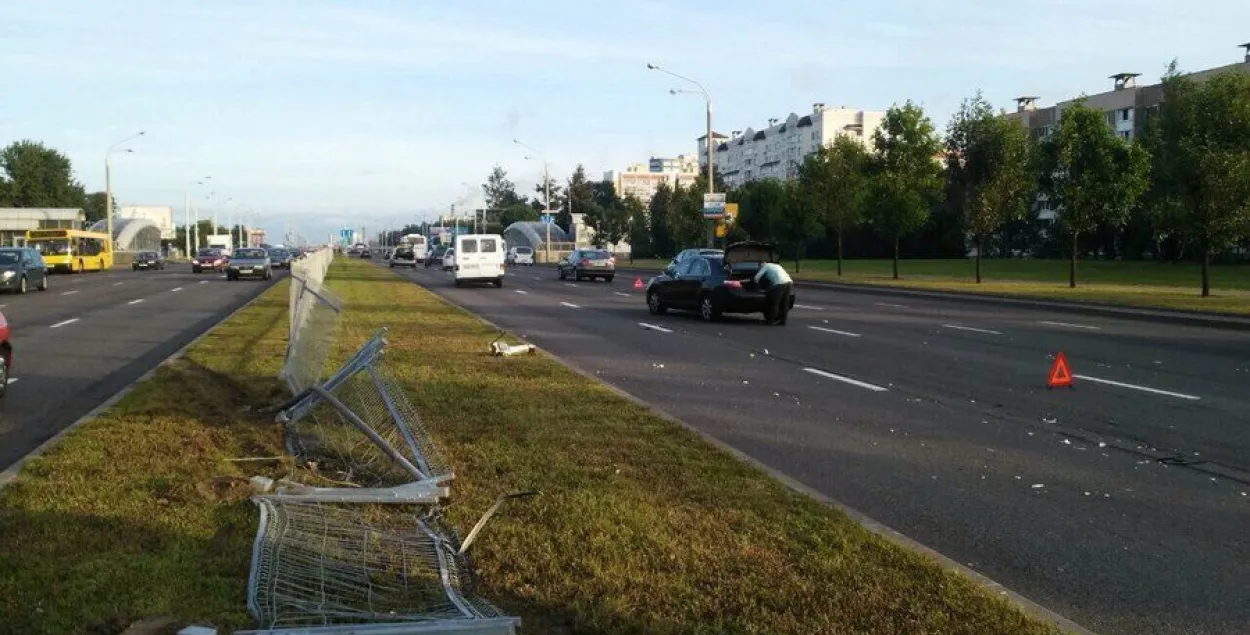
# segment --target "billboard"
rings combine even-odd
[[[726,194],[722,193],[708,193],[703,195],[703,217],[706,219],[719,219],[725,217]]]

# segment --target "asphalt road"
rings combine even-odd
[[[893,300],[874,295],[803,287],[786,327],[767,326],[750,316],[707,325],[692,315],[651,316],[630,275],[610,283],[561,283],[549,269],[512,269],[503,288],[454,288],[449,273],[397,270],[417,282],[792,477],[1101,634],[1231,634],[1250,630],[1250,333],[935,299]],[[1076,389],[1051,391],[1044,387],[1054,353],[1064,351],[1076,376]]]
[[[267,283],[251,280],[227,283],[224,274],[192,274],[187,266],[171,265],[167,270],[146,272],[117,269],[108,272],[50,276],[48,291],[0,295],[0,309],[9,321],[15,360],[6,398],[0,399],[0,470],[6,468],[212,326],[267,287]]]

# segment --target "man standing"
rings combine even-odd
[[[755,282],[766,294],[765,321],[770,324],[785,325],[790,307],[789,302],[793,283],[791,278],[782,266],[774,263],[763,263],[754,277]]]

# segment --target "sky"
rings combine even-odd
[[[142,129],[146,134],[124,145],[134,152],[112,156],[112,186],[121,205],[171,205],[181,224],[186,194],[202,216],[242,207],[273,237],[288,229],[315,243],[342,227],[378,228],[431,219],[450,208],[482,205],[480,185],[496,163],[527,193],[541,180],[544,162],[560,181],[580,162],[591,179],[654,156],[691,153],[704,128],[704,104],[698,96],[668,93],[682,83],[646,67],[649,62],[700,81],[711,95],[717,131],[763,127],[769,118],[808,112],[814,102],[880,111],[909,99],[922,105],[941,129],[962,100],[980,90],[996,107],[1013,108],[1016,95],[1039,95],[1044,104],[1109,89],[1113,72],[1141,72],[1140,83],[1154,83],[1172,58],[1191,71],[1243,60],[1237,45],[1250,39],[1250,1],[1202,0],[1202,10],[1174,0],[958,0],[775,0],[771,2],[680,0],[563,1],[423,0],[119,0],[115,2],[0,0],[0,144],[35,139],[67,154],[87,191],[103,190],[106,149]]]

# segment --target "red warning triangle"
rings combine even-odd
[[[633,288],[636,289],[642,289],[644,285],[640,277],[636,277],[635,281],[633,284]]]
[[[1058,387],[1072,387],[1072,376],[1065,355],[1060,351],[1056,356],[1052,365],[1047,383],[1048,387],[1052,389]]]

